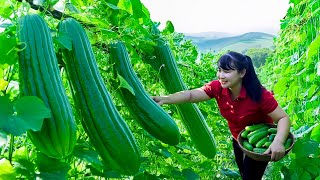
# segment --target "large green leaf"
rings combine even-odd
[[[306,138],[302,139],[297,140],[292,150],[292,152],[296,154],[296,158],[302,158],[309,157],[311,155],[316,154],[319,149],[319,143],[315,141],[309,140]]]
[[[2,64],[6,64],[11,65],[17,62],[18,58],[16,48],[16,37],[14,36],[10,36],[5,32],[4,32],[0,34],[0,65]]]
[[[33,96],[28,96],[22,97],[18,99],[13,103],[5,96],[0,96],[0,129],[3,129],[7,133],[17,136],[20,136],[28,130],[39,131],[42,126],[44,118],[48,118],[51,117],[50,111],[45,105],[42,100],[37,97]]]

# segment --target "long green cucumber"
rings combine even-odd
[[[59,33],[64,33],[70,37],[72,44],[72,51],[68,51],[67,49],[62,49],[64,59],[66,66],[66,71],[68,75],[71,86],[74,92],[73,97],[82,117],[82,124],[89,137],[91,142],[103,160],[107,167],[125,174],[134,174],[138,172],[140,165],[140,152],[134,137],[128,126],[117,110],[113,103],[109,93],[105,86],[99,71],[91,45],[83,27],[76,21],[70,18],[67,18],[59,23]]]
[[[17,33],[20,43],[24,46],[23,50],[19,52],[19,72],[20,92],[22,96],[36,96],[43,100],[46,105],[51,111],[51,118],[45,119],[41,130],[37,132],[29,131],[27,134],[36,148],[49,157],[60,159],[65,157],[71,154],[74,148],[76,140],[76,126],[71,106],[67,96],[59,73],[58,62],[54,50],[51,34],[48,26],[42,17],[36,14],[23,16],[19,20]]]
[[[201,153],[208,158],[213,158],[216,153],[216,145],[215,140],[204,118],[197,105],[193,103],[186,103],[182,104],[177,104],[176,106],[182,119],[182,121],[194,144],[197,150]],[[170,48],[163,40],[159,39],[157,46],[155,46],[156,59],[162,65],[155,69],[160,70],[160,76],[163,82],[166,89],[169,93],[174,93],[180,91],[187,90],[186,86],[182,79],[181,75],[174,57]]]
[[[145,90],[139,79],[134,71],[130,61],[129,55],[126,48],[122,42],[119,41],[110,45],[110,54],[111,60],[115,66],[114,70],[116,70],[115,76],[119,75],[118,74],[126,80],[133,90],[134,94],[126,88],[120,87],[119,90],[122,99],[125,103],[132,115],[139,124],[150,134],[161,141],[170,145],[175,145],[179,143],[180,137],[180,133],[178,127],[175,122],[168,113],[163,110],[148,94]]]

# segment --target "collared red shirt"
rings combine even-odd
[[[260,102],[255,102],[248,96],[244,87],[242,86],[239,96],[234,100],[232,100],[230,90],[227,88],[222,88],[220,82],[217,80],[213,80],[212,82],[205,84],[202,88],[210,98],[215,98],[217,102],[221,115],[228,121],[228,125],[233,137],[236,139],[239,133],[248,125],[260,123],[273,123],[272,118],[267,115],[272,112],[277,108],[278,104],[274,97],[273,97],[272,93],[263,88],[262,93],[262,97]]]

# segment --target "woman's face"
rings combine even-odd
[[[241,71],[243,72],[239,72],[236,70],[231,70],[233,69],[227,70],[220,68],[219,68],[217,72],[217,75],[218,79],[221,84],[222,88],[232,88],[237,86],[242,83],[242,79],[245,74],[245,70]]]

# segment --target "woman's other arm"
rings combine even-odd
[[[278,106],[274,111],[268,114],[274,121],[277,125],[277,133],[274,140],[267,151],[264,153],[272,153],[271,156],[271,161],[277,161],[281,159],[285,154],[285,151],[284,144],[288,136],[290,130],[290,126],[291,124],[288,116],[283,109],[279,106]]]

